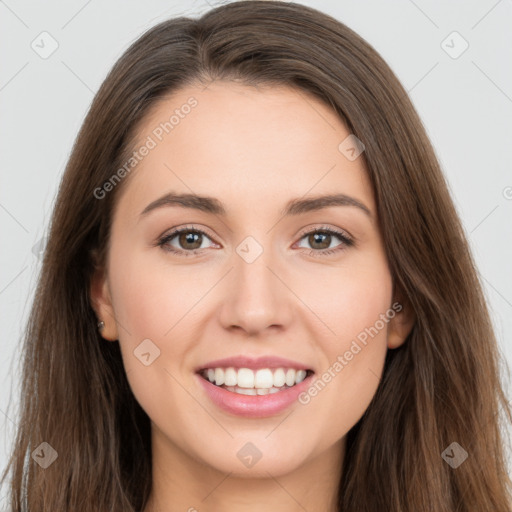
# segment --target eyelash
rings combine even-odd
[[[310,249],[307,255],[316,257],[329,255],[344,250],[347,248],[355,245],[354,240],[344,233],[340,231],[324,226],[302,233],[299,240],[301,240],[308,235],[319,233],[336,236],[340,239],[342,243],[334,249],[326,249],[320,250]],[[177,250],[166,245],[170,241],[178,235],[182,233],[199,233],[211,239],[210,235],[201,229],[193,227],[182,227],[174,230],[170,233],[163,236],[158,240],[156,245],[168,252],[187,257],[194,255],[203,250],[204,249],[184,250]]]

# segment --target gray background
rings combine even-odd
[[[212,1],[126,1],[109,0],[36,1],[0,0],[0,153],[1,157],[0,220],[0,292],[2,351],[0,362],[0,469],[4,468],[14,432],[19,378],[18,366],[20,337],[28,314],[39,268],[38,245],[45,233],[57,187],[77,133],[95,92],[116,60],[133,40],[156,23],[177,15],[197,15],[220,3]],[[373,45],[389,64],[407,89],[422,119],[449,181],[455,203],[464,225],[482,278],[501,349],[506,360],[512,361],[512,221],[512,143],[512,0],[434,1],[395,0],[391,1],[320,0],[302,2],[332,15],[349,26]],[[59,44],[54,54],[40,56],[53,45]],[[45,30],[51,36],[39,36]]]

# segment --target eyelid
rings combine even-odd
[[[339,228],[335,228],[324,224],[324,225],[309,226],[300,231],[298,236],[298,240],[294,245],[300,242],[304,237],[313,233],[326,233],[339,239],[341,243],[337,246],[333,248],[319,249],[320,250],[303,248],[308,256],[315,257],[327,257],[334,254],[338,255],[350,248],[356,246],[355,238],[343,229]]]
[[[318,225],[310,225],[304,228],[298,233],[297,237],[301,240],[304,236],[314,232],[322,232],[326,231],[335,234],[344,238],[352,242],[355,241],[353,236],[349,234],[346,230],[340,228],[334,227],[324,224]]]
[[[205,228],[192,225],[187,225],[179,227],[174,227],[167,230],[161,235],[157,239],[154,245],[158,246],[158,245],[162,246],[170,240],[183,232],[197,232],[201,233],[210,239],[214,244],[219,245],[215,241],[215,237]],[[192,254],[197,251],[200,251],[204,249],[194,249],[196,250],[183,251],[175,250],[175,252],[184,252]]]
[[[304,228],[296,235],[298,238],[294,245],[298,243],[307,235],[318,232],[327,232],[328,234],[339,238],[341,242],[339,246],[331,249],[309,249],[309,255],[320,256],[342,251],[351,246],[355,246],[355,241],[354,237],[344,230],[340,228],[335,228],[324,224],[322,225],[311,225]],[[168,242],[183,232],[196,232],[201,233],[211,240],[214,244],[219,245],[213,240],[216,238],[211,235],[207,229],[198,227],[193,225],[184,225],[186,226],[171,228],[158,238],[155,245],[160,246],[163,250],[180,255],[188,256],[197,254],[206,248],[188,250],[169,248],[165,247]]]

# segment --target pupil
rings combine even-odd
[[[197,241],[201,237],[201,233],[194,233],[188,232],[186,233],[182,233],[180,236],[180,243],[182,246],[187,244],[187,243],[191,244],[196,243],[196,246],[190,247],[188,248],[194,249],[198,248],[202,245],[200,240],[198,244]]]
[[[318,242],[322,245],[324,246],[320,247],[316,247],[322,249],[329,247],[330,243],[330,235],[326,233],[316,233],[312,235],[313,240],[312,244],[310,239],[311,246],[315,246],[313,245]],[[324,238],[323,242],[321,241],[322,240],[318,241],[319,236]],[[325,241],[327,238],[328,242],[326,243]]]

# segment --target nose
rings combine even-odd
[[[265,251],[254,261],[250,262],[234,251],[233,258],[233,269],[228,275],[224,287],[223,301],[220,310],[220,321],[223,327],[230,330],[240,329],[249,335],[257,335],[270,328],[286,329],[291,322],[294,296],[286,284],[287,279],[276,259],[270,257],[270,251]]]

